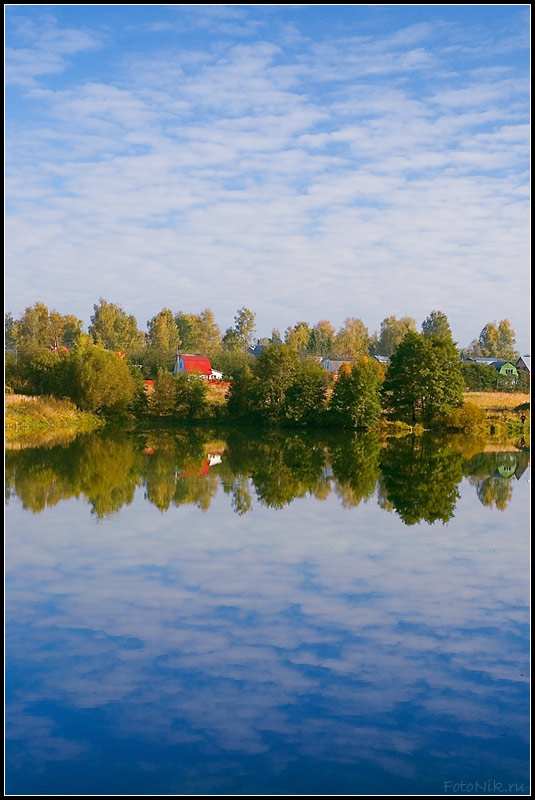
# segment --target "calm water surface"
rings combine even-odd
[[[484,442],[404,438],[383,446],[376,438],[179,431],[130,435],[92,434],[61,445],[6,451],[6,794],[269,794],[529,794],[528,598],[529,594],[529,462],[521,444],[507,452],[485,452]]]

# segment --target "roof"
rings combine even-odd
[[[505,364],[509,364],[514,367],[516,362],[507,359],[501,358],[489,358],[475,357],[471,357],[467,360],[474,362],[494,367],[496,370],[500,370]]]
[[[207,375],[211,375],[212,370],[209,358],[207,356],[191,355],[179,355],[180,364],[180,368],[184,370],[187,373],[198,373]]]
[[[388,356],[380,355],[375,355],[372,357],[378,361],[378,362],[383,363],[390,363],[390,359]]]
[[[321,361],[321,366],[325,369],[331,372],[337,373],[342,365],[348,363],[352,363],[347,359],[334,359],[326,358]]]
[[[523,364],[529,373],[530,371],[530,355],[523,355],[517,360],[516,365],[521,367],[521,369]]]

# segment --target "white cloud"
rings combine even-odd
[[[489,318],[510,317],[519,341],[527,342],[527,309],[520,306],[528,277],[528,152],[526,80],[506,63],[465,66],[444,55],[452,29],[424,22],[378,36],[296,37],[289,46],[269,27],[276,10],[261,18],[242,7],[218,11],[226,20],[260,24],[262,35],[246,34],[240,43],[190,38],[186,45],[118,54],[119,69],[113,80],[84,80],[41,90],[36,86],[26,99],[42,121],[12,120],[7,129],[7,289],[9,307],[16,315],[38,299],[55,307],[79,294],[80,307],[59,309],[85,318],[97,296],[110,296],[142,320],[156,313],[164,303],[195,311],[210,305],[223,329],[239,306],[248,305],[256,311],[259,335],[294,322],[292,313],[311,321],[328,317],[337,327],[347,315],[361,317],[372,331],[390,312],[422,318],[438,306],[449,316],[457,341],[467,345]],[[65,56],[96,44],[97,35],[64,33],[50,23],[50,33],[39,39],[35,25],[25,34],[36,41],[35,52],[46,52],[46,38],[55,44],[62,70]],[[215,12],[191,10],[179,17],[215,24]],[[62,289],[50,279],[61,271]]]

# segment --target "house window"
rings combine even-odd
[[[507,375],[509,375],[513,374],[513,370],[511,369],[506,369],[506,371],[505,371]]]

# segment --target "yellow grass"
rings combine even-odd
[[[486,409],[492,410],[505,409],[511,409],[530,401],[530,395],[525,393],[510,393],[488,392],[464,392],[464,398],[465,402],[469,402]]]
[[[12,438],[26,432],[38,429],[60,429],[71,428],[89,430],[100,426],[101,422],[96,416],[88,412],[81,412],[70,400],[41,396],[5,395],[5,425],[6,437]]]

